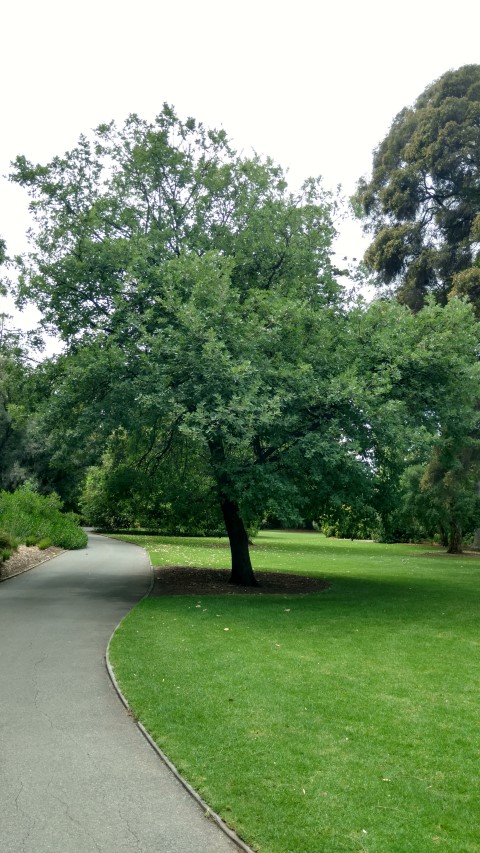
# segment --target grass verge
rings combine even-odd
[[[424,853],[441,850],[450,853],[480,853],[479,822],[480,813],[478,702],[480,683],[479,645],[479,560],[427,554],[424,548],[329,540],[319,535],[262,532],[253,551],[255,568],[321,575],[332,583],[328,592],[306,596],[214,596],[145,599],[124,621],[111,643],[111,658],[119,683],[135,713],[186,778],[243,838],[262,853]],[[147,547],[155,564],[228,566],[228,553],[216,540],[134,539]]]

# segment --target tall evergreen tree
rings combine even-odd
[[[396,116],[388,133],[374,154],[372,176],[359,182],[356,201],[365,220],[365,230],[374,236],[365,256],[367,263],[377,274],[379,284],[392,286],[400,300],[416,310],[423,306],[426,295],[431,292],[441,304],[445,304],[451,292],[470,295],[479,308],[480,280],[480,65],[467,65],[454,71],[449,71],[425,89],[412,107],[406,107]]]

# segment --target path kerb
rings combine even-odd
[[[126,614],[115,628],[109,640],[105,656],[106,669],[114,689],[125,708],[134,721],[138,729],[154,751],[188,793],[202,809],[206,817],[210,819],[221,829],[223,833],[245,853],[255,853],[255,851],[244,842],[202,798],[199,793],[195,790],[181,774],[178,769],[153,739],[143,725],[136,717],[132,710],[117,681],[110,659],[110,645],[115,634],[129,614]],[[135,606],[149,596],[153,588],[154,582],[154,572],[150,557],[148,554],[151,572],[151,580],[149,588],[145,594]]]

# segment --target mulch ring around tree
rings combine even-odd
[[[246,594],[256,596],[278,594],[285,595],[314,593],[326,590],[330,585],[324,579],[285,573],[256,571],[255,576],[260,585],[254,587],[233,585],[228,583],[231,571],[224,569],[212,569],[175,566],[154,567],[154,584],[151,595],[156,596],[181,595],[225,595]]]

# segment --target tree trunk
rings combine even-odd
[[[474,538],[472,546],[472,550],[476,551],[480,551],[480,528],[476,528],[474,532]],[[480,482],[477,482],[476,490],[477,496],[480,496]]]
[[[231,554],[231,564],[232,568],[229,583],[238,585],[249,586],[257,586],[258,584],[254,574],[250,558],[247,532],[240,516],[237,504],[231,501],[227,498],[222,498],[221,503],[221,507],[230,544]]]
[[[477,527],[473,532],[473,540],[472,551],[480,551],[480,527]],[[477,494],[480,498],[480,483],[477,483]]]
[[[480,551],[480,528],[476,528],[474,532],[474,538],[472,546],[472,550],[479,551]]]
[[[453,519],[450,523],[449,540],[447,552],[451,554],[462,554],[462,533],[460,525]]]
[[[449,533],[447,528],[443,525],[441,525],[440,528],[440,537],[441,543],[443,547],[448,548],[449,542]]]

